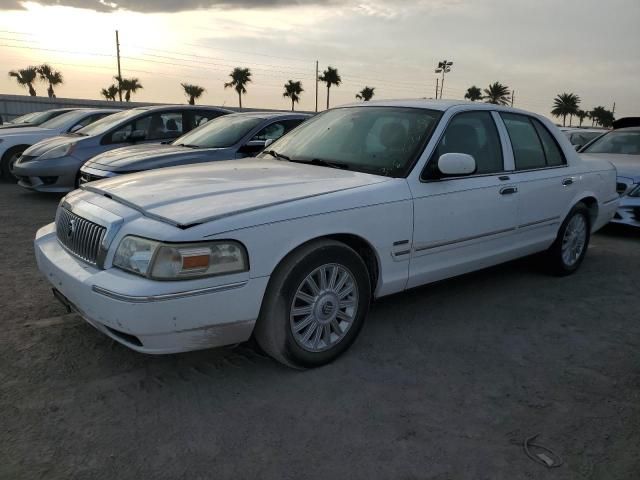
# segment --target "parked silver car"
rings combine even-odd
[[[75,108],[60,108],[58,109],[52,109],[44,111],[28,113],[15,118],[9,121],[6,121],[0,125],[0,129],[28,127],[38,126],[47,121],[70,111],[75,110]]]
[[[596,139],[584,147],[580,153],[583,158],[595,158],[609,160],[617,168],[617,190],[621,197],[619,207],[612,221],[614,223],[620,223],[640,228],[640,127],[617,128]]]
[[[252,112],[227,115],[216,119],[186,134],[169,144],[136,145],[117,149],[95,156],[81,168],[80,182],[84,183],[117,175],[158,168],[255,156],[270,142],[278,139],[310,117],[306,113]]]
[[[120,109],[79,108],[56,116],[38,126],[30,126],[26,128],[7,128],[0,130],[0,170],[3,178],[16,181],[12,171],[16,161],[26,149],[35,144],[46,139],[77,131],[104,117],[120,111]]]
[[[156,143],[172,141],[197,126],[221,115],[232,113],[228,110],[213,107],[176,105],[177,106],[160,106],[140,107],[120,112],[104,118],[72,134],[63,135],[42,141],[27,149],[14,165],[13,173],[19,180],[19,185],[32,190],[48,192],[68,192],[78,186],[80,168],[86,161],[98,154],[135,143]]]

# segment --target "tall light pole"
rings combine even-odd
[[[435,73],[442,73],[442,77],[440,87],[440,98],[442,98],[443,90],[444,85],[445,73],[449,73],[451,71],[451,67],[453,63],[446,60],[445,60],[438,62],[438,66],[435,70]],[[437,96],[436,94],[436,98],[438,98]]]

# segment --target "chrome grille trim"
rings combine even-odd
[[[98,266],[98,259],[101,245],[107,231],[106,227],[99,225],[84,218],[74,213],[63,207],[59,209],[56,221],[56,230],[58,240],[63,247],[70,253],[91,265]]]

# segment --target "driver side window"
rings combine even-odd
[[[114,144],[127,142],[133,133],[134,132],[142,132],[143,137],[138,140],[145,140],[146,138],[151,119],[151,115],[147,115],[130,122],[109,134],[104,140],[103,143],[110,144]]]
[[[427,178],[441,178],[442,175],[437,168],[437,162],[440,156],[446,153],[463,153],[473,156],[476,162],[476,169],[475,174],[485,174],[496,173],[504,171],[504,164],[499,135],[491,113],[487,111],[476,111],[457,114],[450,122],[432,156],[427,167]]]

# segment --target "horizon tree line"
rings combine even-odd
[[[581,127],[586,119],[591,119],[592,126],[599,125],[605,127],[610,127],[615,118],[613,112],[602,106],[597,106],[590,110],[579,109],[581,99],[577,94],[564,92],[555,97],[550,112],[552,116],[562,120],[562,124],[566,127],[566,120],[569,116],[569,126],[572,126],[573,116],[577,118]],[[64,84],[63,74],[46,63],[38,66],[29,66],[23,69],[9,71],[9,76],[16,79],[17,84],[26,89],[31,97],[37,95],[35,85],[38,80],[47,84],[47,94],[49,98],[56,98],[55,87]],[[506,86],[497,81],[482,89],[473,84],[467,90],[463,98],[473,102],[482,100],[488,103],[507,106],[513,104],[513,92]],[[130,103],[132,95],[144,88],[138,77],[126,78],[114,76],[115,82],[100,91],[101,96],[108,100],[115,101],[124,94],[124,100]],[[224,89],[233,88],[238,95],[238,105],[242,110],[242,96],[247,94],[247,85],[252,82],[251,68],[235,67],[229,75],[230,81],[224,83]],[[330,109],[330,93],[332,87],[339,87],[343,82],[337,68],[329,65],[317,79],[326,85],[326,107]],[[283,97],[290,99],[292,112],[296,109],[294,104],[299,103],[301,94],[305,91],[301,82],[290,79],[284,85]],[[195,105],[196,100],[202,96],[206,89],[198,85],[182,82],[181,85],[190,105]],[[375,93],[375,87],[366,86],[354,96],[357,100],[370,101]]]

